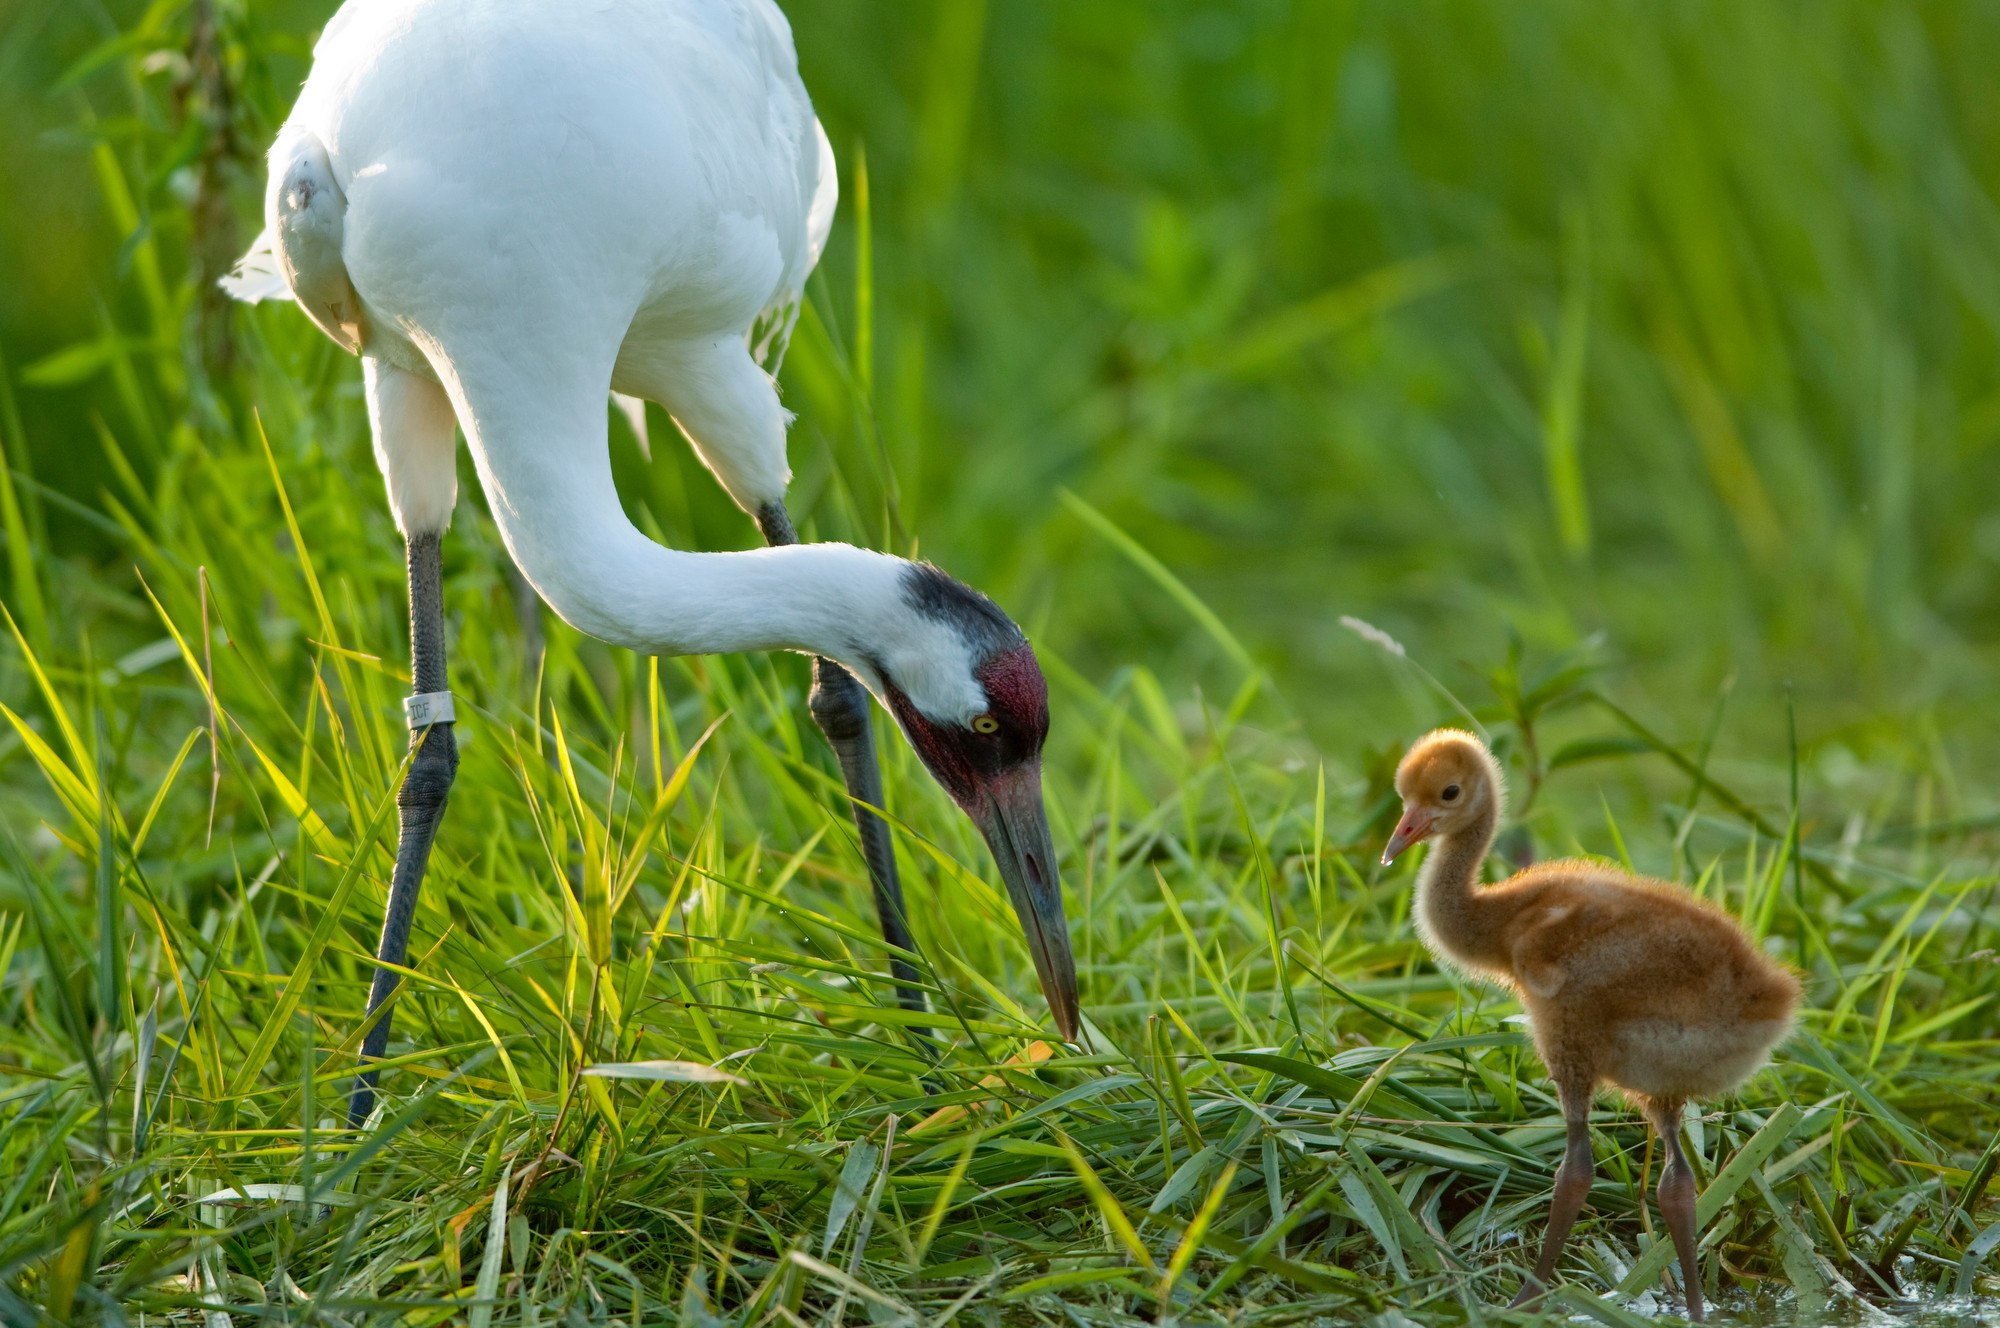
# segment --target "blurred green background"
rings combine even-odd
[[[2000,98],[2000,9],[1985,3],[1232,3],[815,0],[789,5],[805,76],[843,165],[843,209],[787,379],[800,498],[822,534],[920,550],[998,597],[1088,677],[1134,661],[1227,691],[1216,641],[1059,496],[1067,488],[1151,550],[1243,639],[1321,746],[1398,742],[1428,711],[1403,707],[1380,657],[1336,624],[1342,612],[1380,623],[1458,687],[1517,630],[1534,651],[1566,649],[1597,634],[1626,694],[1689,731],[1732,676],[1740,699],[1724,747],[1781,747],[1787,680],[1810,748],[1874,759],[1913,749],[1955,779],[1991,772],[2000,554]],[[105,496],[153,491],[183,429],[218,451],[245,446],[247,410],[264,409],[279,451],[318,452],[376,501],[355,372],[286,310],[232,311],[192,292],[256,230],[260,161],[331,3],[5,0],[0,17],[0,348],[13,401],[0,420],[20,502],[49,539],[40,572],[69,632],[121,630],[93,619],[96,587],[132,588],[132,544],[93,519]],[[754,534],[675,443],[647,471],[626,445],[620,471],[653,528],[690,547],[743,547]],[[240,373],[207,374],[234,341],[268,337],[323,397],[294,420]]]

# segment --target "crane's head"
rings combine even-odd
[[[1385,866],[1412,844],[1435,837],[1450,835],[1488,815],[1497,815],[1504,788],[1500,767],[1484,743],[1472,733],[1448,728],[1433,731],[1413,745],[1398,767],[1394,785],[1403,802],[1403,813],[1381,858]]]
[[[1046,682],[1027,639],[1016,624],[989,599],[927,564],[913,563],[903,568],[901,589],[908,630],[899,640],[880,643],[871,660],[875,689],[930,772],[980,829],[991,851],[1023,927],[1043,990],[1064,1039],[1075,1039],[1078,1019],[1076,980],[1052,842],[1043,803],[1040,757],[1049,722]]]

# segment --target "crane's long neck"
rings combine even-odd
[[[620,502],[609,463],[604,385],[585,346],[498,357],[477,347],[454,357],[443,349],[432,353],[467,436],[496,523],[521,572],[560,617],[586,633],[646,653],[683,655],[783,649],[832,657],[873,683],[879,671],[870,663],[929,645],[926,624],[910,610],[905,561],[843,544],[816,544],[723,553],[689,553],[658,544],[636,528]]]
[[[1458,965],[1488,970],[1505,967],[1490,909],[1483,906],[1479,881],[1480,870],[1497,832],[1498,806],[1490,798],[1481,812],[1470,821],[1434,841],[1418,877],[1416,907],[1421,934],[1436,954]]]
[[[843,544],[808,544],[724,553],[689,553],[658,545],[626,523],[580,538],[573,556],[522,560],[530,579],[561,617],[592,636],[646,653],[676,655],[789,650],[830,657],[872,678],[875,655],[896,650],[910,618],[901,584],[907,565],[900,560]]]

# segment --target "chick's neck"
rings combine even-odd
[[[1495,799],[1487,797],[1478,813],[1435,839],[1420,872],[1417,887],[1417,919],[1424,937],[1435,951],[1455,963],[1483,969],[1505,968],[1504,957],[1498,952],[1499,936],[1481,903],[1480,870],[1497,832],[1499,810]]]

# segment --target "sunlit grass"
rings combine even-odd
[[[1387,823],[1382,775],[1323,765],[1253,682],[1226,708],[1172,692],[1139,667],[1095,688],[1049,652],[1062,736],[1049,778],[1092,1030],[1087,1047],[1051,1051],[1031,968],[973,835],[892,737],[882,742],[940,1035],[934,1064],[912,1043],[867,912],[865,878],[791,660],[637,661],[547,623],[541,663],[517,659],[522,637],[478,518],[462,519],[450,575],[466,756],[418,922],[382,1116],[362,1137],[336,1130],[391,853],[402,648],[393,549],[365,500],[304,458],[270,467],[257,446],[235,460],[189,455],[188,494],[229,493],[267,532],[286,528],[280,494],[296,494],[300,539],[280,558],[251,542],[155,553],[133,607],[157,642],[113,663],[16,639],[9,657],[31,686],[7,715],[44,829],[9,850],[6,1172],[0,1255],[17,1306],[313,1306],[351,1317],[393,1305],[527,1323],[577,1305],[602,1314],[876,1313],[928,1319],[978,1299],[1044,1309],[1053,1296],[1106,1316],[1274,1315],[1400,1305],[1465,1315],[1504,1299],[1539,1222],[1561,1141],[1560,1115],[1506,1003],[1439,974],[1410,933],[1407,875],[1371,865]],[[1514,753],[1519,788],[1586,781],[1607,757],[1640,762],[1686,792],[1661,826],[1534,820],[1539,848],[1626,854],[1726,904],[1809,975],[1812,1012],[1776,1067],[1693,1125],[1714,1276],[1726,1306],[1769,1278],[1814,1305],[1886,1282],[1908,1296],[1984,1286],[1973,1244],[1991,1171],[1992,875],[1931,869],[1863,823],[1839,846],[1791,843],[1789,808],[1755,808],[1706,766],[1701,747],[1669,751],[1599,692],[1583,660],[1499,670],[1498,693],[1470,705]],[[1569,1274],[1573,1296],[1653,1287],[1666,1260],[1646,1234],[1644,1134],[1632,1112],[1601,1112],[1601,1180]],[[720,1068],[708,1081],[590,1076],[590,1066],[657,1060]]]

